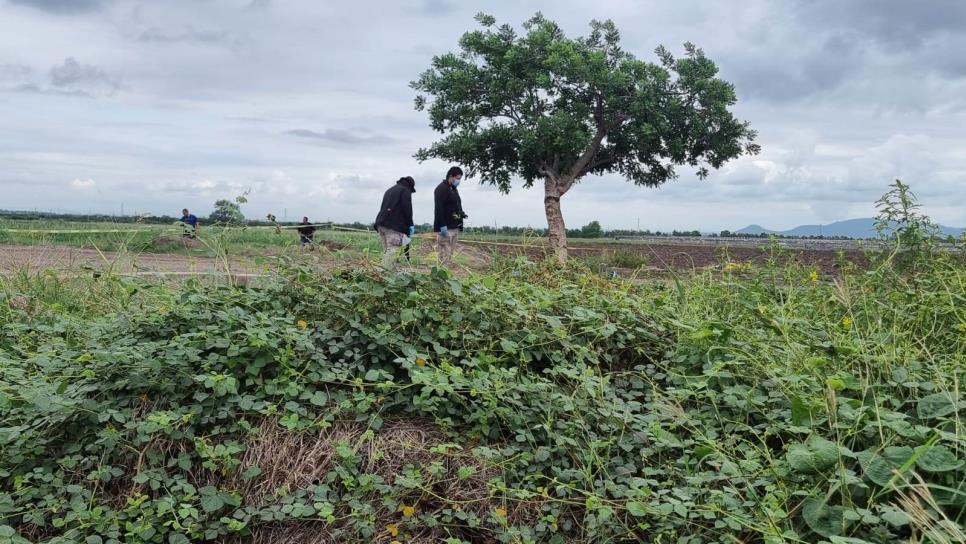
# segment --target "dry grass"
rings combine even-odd
[[[958,523],[950,519],[943,513],[943,509],[937,504],[928,486],[917,473],[911,471],[911,482],[906,480],[906,486],[893,488],[899,497],[896,506],[908,516],[914,529],[913,536],[909,541],[913,543],[924,542],[936,544],[966,544],[966,534]]]
[[[239,472],[256,465],[261,471],[261,475],[247,482],[237,478],[224,484],[240,491],[245,504],[261,506],[270,501],[275,491],[280,489],[293,490],[306,488],[322,480],[332,467],[336,446],[339,442],[356,443],[365,430],[361,426],[349,423],[337,422],[328,428],[314,433],[299,433],[290,431],[280,426],[276,419],[265,419],[252,439],[248,442],[246,451],[242,457]]]
[[[396,499],[423,512],[452,508],[486,517],[500,504],[491,499],[487,481],[497,473],[469,453],[434,448],[446,442],[444,434],[432,424],[416,420],[389,421],[376,433],[367,433],[364,425],[353,422],[336,422],[326,429],[313,432],[294,432],[281,427],[275,419],[265,419],[250,439],[238,470],[218,483],[222,488],[239,490],[245,505],[263,506],[272,503],[278,490],[290,492],[320,483],[339,460],[337,445],[348,446],[355,453],[358,468],[366,473],[380,476],[391,483],[408,467],[420,468],[426,478],[426,486]],[[340,535],[340,521],[330,526],[322,522],[302,521],[282,524],[273,523],[251,527],[249,536],[232,536],[219,541],[225,544],[323,543],[356,541]],[[401,514],[385,507],[379,497],[373,497],[377,528],[404,523]],[[448,536],[443,530],[428,529],[406,534],[406,543],[422,543],[440,542]],[[259,466],[261,474],[249,482],[238,476],[251,466]],[[424,469],[439,462],[445,469],[441,477],[429,477]],[[462,479],[457,476],[461,467],[475,467],[472,476]],[[389,542],[393,540],[385,530],[373,537],[374,542]],[[473,542],[490,542],[490,538],[475,531]],[[341,520],[348,517],[349,512],[336,512],[335,517]]]

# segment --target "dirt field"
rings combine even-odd
[[[762,264],[768,261],[773,255],[766,247],[744,247],[685,244],[661,244],[639,243],[605,244],[572,244],[570,246],[570,255],[582,257],[598,256],[605,262],[615,254],[626,253],[639,255],[647,264],[647,270],[658,271],[671,269],[677,271],[695,270],[718,266],[727,261],[742,263],[746,262]],[[842,250],[783,248],[780,254],[774,256],[783,262],[795,262],[808,265],[815,265],[825,274],[837,274],[843,261],[863,266],[869,261],[863,251],[855,249]],[[522,249],[493,246],[491,250],[495,250],[505,255],[516,254],[523,250],[531,259],[545,258],[547,252],[542,248]]]
[[[217,273],[226,271],[225,262],[216,259],[175,254],[130,254],[120,255],[113,253],[67,246],[32,246],[0,245],[0,271],[56,269],[82,270],[86,269],[107,270],[123,274],[182,273]],[[257,271],[251,263],[241,260],[235,260],[229,263],[232,273],[253,273]]]
[[[66,246],[32,246],[0,245],[0,272],[9,272],[26,268],[34,271],[51,268],[77,270],[110,270],[116,273],[139,275],[170,275],[221,274],[226,272],[225,262],[217,259],[175,253],[159,254],[144,253],[122,255]],[[676,244],[627,243],[623,244],[575,244],[570,247],[571,255],[578,257],[597,257],[606,263],[617,253],[638,255],[649,271],[701,269],[719,265],[726,259],[735,262],[765,263],[771,256],[768,250],[758,247],[723,247]],[[779,258],[783,260],[815,265],[826,274],[836,274],[843,259],[861,265],[868,261],[860,250],[785,249]],[[462,245],[460,252],[469,269],[478,270],[486,268],[494,254],[509,256],[524,254],[531,259],[543,259],[547,251],[541,247],[523,247],[467,243]],[[232,274],[260,274],[268,271],[266,265],[257,266],[252,257],[236,257],[228,264]],[[421,260],[431,259],[432,244],[420,243],[414,250],[414,256]],[[339,263],[328,262],[323,251],[310,255],[321,264],[334,265]]]

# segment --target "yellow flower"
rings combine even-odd
[[[404,517],[412,517],[415,513],[415,506],[410,506],[404,505],[401,507],[401,511]]]
[[[297,323],[297,327],[302,330],[306,329],[308,325],[306,321],[304,320],[299,320]]]
[[[957,327],[957,329],[961,332],[966,333],[966,322],[962,323],[960,323]]]
[[[399,533],[399,529],[397,524],[392,523],[387,525],[387,529],[389,533],[392,537],[396,537]]]
[[[851,318],[847,316],[843,318],[841,323],[845,329],[851,328],[853,322]]]
[[[816,271],[812,271],[810,274],[810,278],[812,282],[817,282],[819,278],[818,276],[818,272]]]
[[[503,508],[499,508],[499,507],[494,509],[494,513],[499,517],[504,518],[506,518],[507,514],[507,511]]]
[[[420,357],[416,358],[415,363],[418,367],[422,367],[426,365],[426,360],[423,358]]]

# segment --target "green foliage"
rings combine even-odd
[[[926,216],[918,211],[920,207],[916,197],[908,185],[897,179],[892,185],[890,190],[876,202],[878,213],[874,227],[881,237],[895,241],[895,250],[888,258],[895,260],[899,268],[908,268],[935,249],[935,243],[940,239],[941,229]]]
[[[568,232],[568,236],[571,236],[581,238],[601,238],[604,234],[604,233],[599,221],[594,220],[573,233]]]
[[[566,179],[565,185],[588,174],[618,172],[637,185],[656,186],[674,178],[676,165],[696,166],[701,175],[746,152],[756,153],[755,133],[728,110],[736,101],[733,85],[717,78],[717,67],[700,49],[686,43],[686,57],[676,58],[663,48],[658,49],[659,64],[644,62],[620,47],[620,34],[612,21],[592,21],[589,36],[569,39],[556,23],[538,14],[525,23],[522,36],[510,25],[497,26],[494,17],[482,14],[476,17],[482,28],[462,35],[459,52],[434,57],[431,67],[410,85],[417,91],[416,109],[428,111],[432,128],[448,136],[416,154],[419,159],[439,158],[468,166],[473,174],[507,192],[514,177],[521,177],[528,188],[538,179]]]
[[[209,222],[217,224],[239,224],[245,221],[244,215],[241,211],[240,205],[245,202],[244,197],[239,197],[234,201],[224,199],[218,200],[214,203],[214,208],[208,218]]]
[[[577,542],[898,542],[927,530],[919,513],[897,507],[914,488],[930,497],[926,515],[960,525],[966,514],[966,442],[960,386],[966,376],[966,271],[949,255],[937,254],[919,262],[914,276],[891,271],[847,272],[833,286],[812,280],[807,269],[775,267],[632,284],[609,282],[579,270],[515,261],[511,271],[458,279],[445,272],[381,277],[357,271],[327,273],[294,267],[258,289],[223,288],[189,282],[172,289],[100,278],[90,281],[90,292],[124,299],[116,304],[52,306],[46,298],[63,292],[32,288],[32,277],[2,284],[0,292],[0,537],[39,542],[165,542],[223,541],[262,526],[311,526],[345,542],[369,542],[431,534],[436,541]],[[267,423],[310,447],[312,436],[356,425],[359,433],[333,440],[320,474],[297,484],[267,487],[293,460],[261,456]],[[417,463],[369,456],[383,431],[404,420],[440,429]],[[35,305],[25,309],[12,301],[29,291]],[[474,491],[471,499],[454,493],[461,485]]]

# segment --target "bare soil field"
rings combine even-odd
[[[9,272],[26,268],[31,270],[54,269],[83,269],[110,270],[115,273],[141,275],[217,274],[226,272],[225,263],[221,260],[208,257],[174,253],[162,253],[118,254],[68,246],[34,246],[0,245],[0,272]],[[605,260],[619,253],[638,255],[650,271],[673,270],[677,271],[696,270],[717,266],[727,262],[763,264],[774,254],[764,247],[740,247],[666,243],[575,244],[570,246],[571,255],[578,257],[599,257]],[[860,266],[867,264],[867,257],[862,251],[854,249],[841,250],[784,248],[778,258],[784,262],[795,262],[818,267],[824,274],[837,274],[843,262],[850,262]],[[470,269],[478,270],[486,268],[494,254],[505,256],[525,255],[531,259],[544,259],[547,255],[547,249],[541,246],[521,247],[510,245],[466,243],[459,249]],[[258,274],[266,271],[266,267],[256,265],[252,257],[247,255],[231,258],[229,265],[232,274]],[[432,244],[420,243],[414,249],[414,256],[427,257],[432,253]],[[324,252],[318,252],[320,262],[325,260]]]
[[[174,253],[162,254],[141,253],[137,254],[120,254],[67,246],[34,246],[0,245],[0,272],[8,272],[25,269],[36,271],[44,269],[84,269],[107,270],[123,274],[131,274],[216,273],[226,271],[224,261],[208,257],[192,256]],[[233,273],[256,273],[256,267],[246,260],[230,260],[230,268]]]
[[[672,270],[679,271],[698,270],[721,265],[726,262],[763,264],[774,256],[783,263],[791,262],[815,266],[826,274],[838,274],[843,263],[849,262],[862,267],[868,263],[867,255],[859,249],[815,249],[783,248],[777,255],[766,247],[740,246],[725,246],[690,244],[660,243],[582,244],[578,242],[569,246],[571,256],[586,257],[599,256],[605,259],[619,253],[639,255],[646,262],[650,271]],[[536,247],[523,250],[531,258],[542,258],[548,253],[545,248]],[[494,246],[499,253],[506,255],[519,253],[521,248],[509,248]]]

